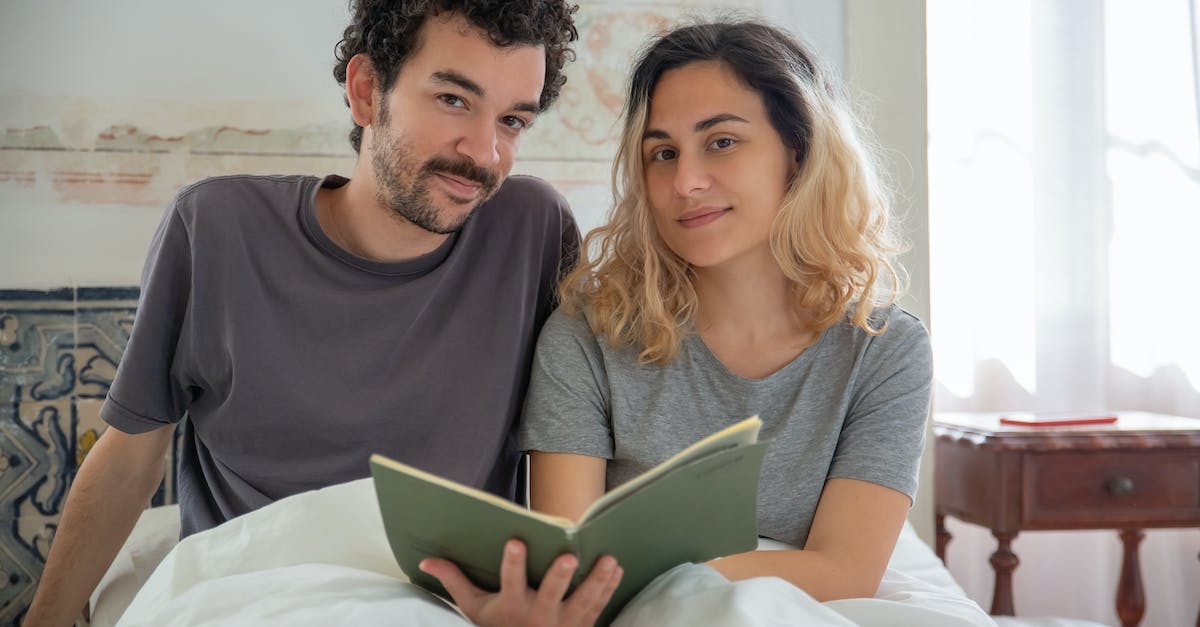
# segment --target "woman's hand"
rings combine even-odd
[[[501,567],[501,591],[492,593],[479,589],[450,561],[433,558],[423,560],[419,566],[422,571],[438,579],[463,613],[475,624],[487,627],[512,626],[549,627],[587,627],[593,624],[617,587],[623,572],[611,555],[602,557],[582,584],[567,599],[563,599],[578,564],[577,558],[570,554],[561,555],[552,564],[538,589],[529,588],[526,579],[525,548],[521,541],[511,539],[505,546]]]

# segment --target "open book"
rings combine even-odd
[[[385,529],[397,563],[414,583],[448,597],[438,581],[418,569],[417,564],[426,557],[440,557],[454,561],[475,584],[487,590],[499,590],[499,571],[504,544],[511,538],[521,539],[527,546],[527,579],[535,588],[554,559],[564,553],[574,553],[580,561],[571,589],[583,581],[598,558],[606,554],[614,556],[624,571],[623,579],[597,623],[606,626],[634,595],[664,571],[684,562],[700,562],[757,548],[757,488],[766,443],[756,442],[761,421],[755,416],[709,436],[598,499],[577,521],[537,513],[485,492],[450,481],[378,455],[371,456],[371,467]]]

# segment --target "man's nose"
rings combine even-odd
[[[456,148],[459,153],[468,158],[477,166],[486,167],[492,166],[500,161],[497,129],[495,123],[491,121],[472,124],[460,139]]]

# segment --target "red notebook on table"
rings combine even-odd
[[[1117,421],[1117,416],[1113,414],[1090,412],[1013,412],[1001,416],[999,420],[1001,424],[1019,426],[1042,426],[1046,427],[1084,425],[1109,424]]]

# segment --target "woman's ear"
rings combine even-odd
[[[802,153],[798,150],[789,148],[789,152],[791,153],[791,158],[789,162],[788,179],[791,180],[797,175],[802,166]]]
[[[351,111],[352,118],[357,125],[365,128],[375,121],[375,111],[378,104],[375,100],[377,82],[375,69],[369,57],[365,54],[360,53],[353,56],[348,63],[345,87],[345,96]]]

